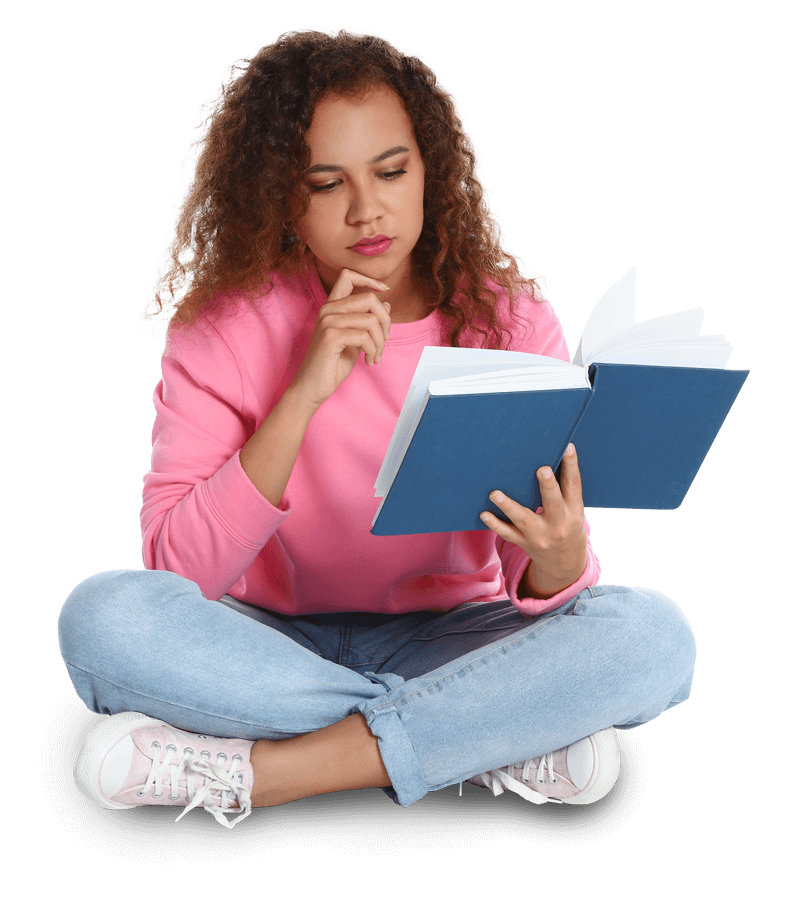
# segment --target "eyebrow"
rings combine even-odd
[[[395,155],[405,152],[409,152],[408,148],[404,146],[397,146],[387,150],[368,161],[369,165],[377,164]],[[312,174],[326,172],[336,172],[344,170],[342,166],[325,164],[319,164],[311,167],[306,171],[306,174]]]

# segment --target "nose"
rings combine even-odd
[[[383,207],[378,194],[377,185],[369,184],[356,184],[354,186],[347,218],[348,224],[368,223],[381,217],[383,213]]]

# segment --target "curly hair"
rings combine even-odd
[[[448,319],[450,344],[457,345],[465,332],[475,332],[484,346],[504,346],[508,335],[498,316],[492,284],[504,289],[511,300],[523,289],[532,293],[536,282],[521,278],[515,258],[503,251],[474,172],[476,157],[449,96],[437,83],[434,73],[417,58],[406,56],[382,39],[340,31],[336,36],[312,31],[286,33],[250,60],[237,63],[211,112],[193,183],[184,201],[170,253],[170,265],[155,294],[159,313],[167,302],[175,305],[172,325],[188,325],[233,293],[250,298],[272,288],[271,274],[290,274],[304,264],[305,245],[293,226],[309,207],[310,194],[303,177],[312,157],[305,139],[318,101],[329,95],[354,96],[371,87],[385,84],[401,98],[411,121],[425,168],[423,231],[411,255],[414,274],[427,288],[432,308],[438,308]]]

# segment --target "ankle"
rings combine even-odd
[[[286,803],[302,796],[293,795],[292,783],[297,777],[292,771],[292,750],[283,742],[292,742],[293,739],[276,741],[262,740],[255,742],[251,751],[251,761],[254,777],[252,795],[253,807],[271,807]]]
[[[255,807],[273,806],[324,793],[354,789],[391,786],[391,782],[382,761],[376,738],[369,729],[362,715],[354,714],[321,730],[276,741],[260,740],[253,745],[250,756],[254,774],[252,800]]]

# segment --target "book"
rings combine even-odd
[[[375,484],[375,495],[382,498],[370,532],[379,536],[488,529],[478,516],[485,509],[507,520],[487,496],[496,488],[528,508],[538,509],[542,500],[535,471],[548,464],[555,472],[570,441],[576,446],[585,507],[671,509],[679,507],[750,371],[725,369],[732,348],[722,335],[700,336],[704,311],[697,309],[634,323],[634,268],[602,296],[591,312],[572,362],[521,352],[468,348],[427,346],[423,350]]]

